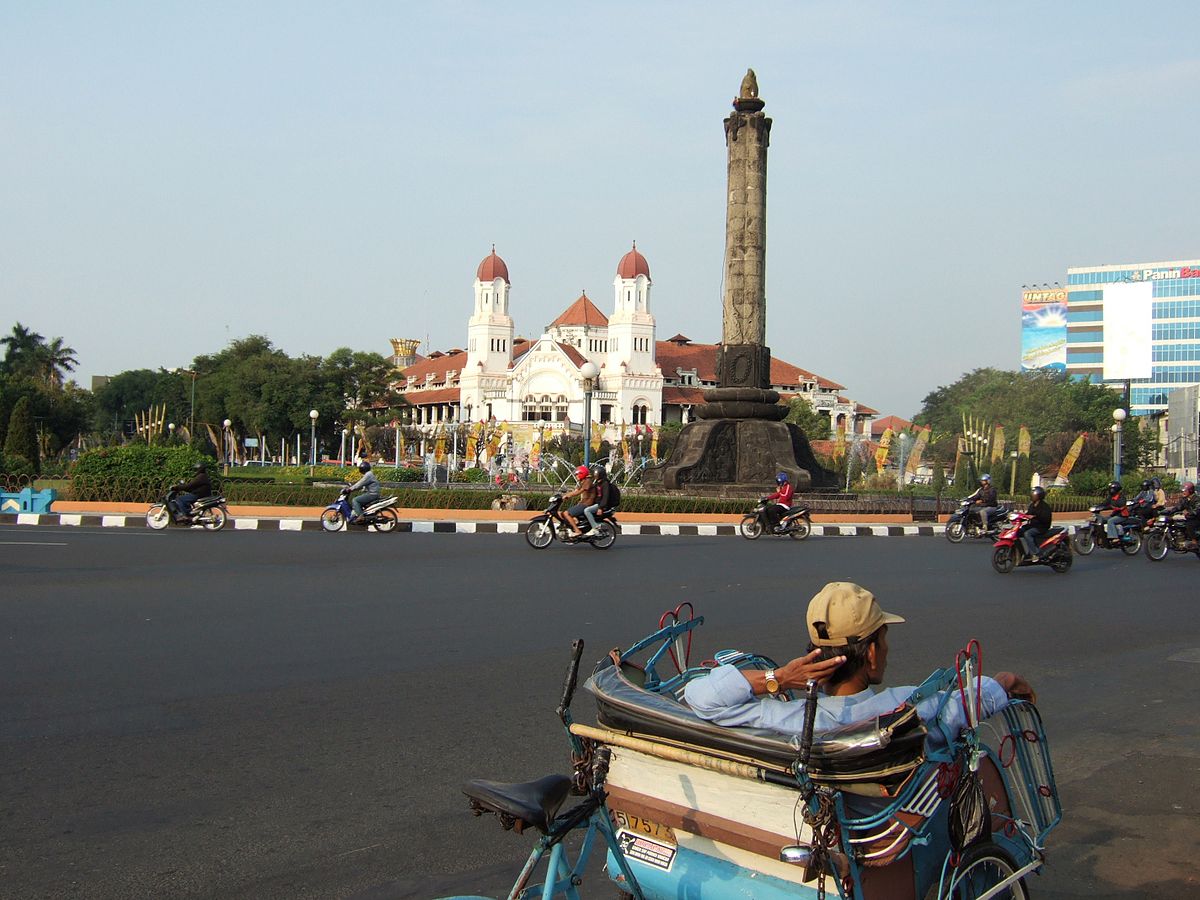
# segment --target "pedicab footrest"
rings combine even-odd
[[[568,776],[552,775],[535,781],[523,783],[503,783],[477,779],[465,783],[462,789],[469,799],[472,811],[477,815],[488,813],[496,814],[505,830],[512,829],[520,833],[527,827],[531,826],[545,833],[570,792],[572,781]]]

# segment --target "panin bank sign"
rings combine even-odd
[[[1135,270],[1131,273],[1130,281],[1148,281],[1185,278],[1200,278],[1200,268],[1188,267],[1187,266],[1174,269],[1158,270],[1153,269]]]

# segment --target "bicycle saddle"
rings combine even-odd
[[[478,816],[486,811],[498,815],[505,829],[513,828],[520,834],[526,826],[533,826],[544,833],[567,797],[573,782],[568,776],[551,775],[532,782],[510,784],[477,779],[465,783],[462,789],[471,801],[471,806]]]

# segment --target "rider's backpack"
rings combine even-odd
[[[616,483],[609,481],[609,502],[607,508],[610,509],[615,509],[619,504],[621,500],[621,493]]]

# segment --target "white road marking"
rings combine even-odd
[[[24,545],[47,546],[68,546],[67,542],[55,542],[33,541],[0,541],[0,545]]]

